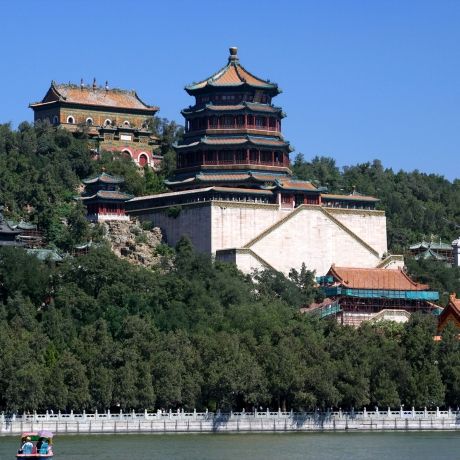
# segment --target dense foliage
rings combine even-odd
[[[131,160],[124,157],[102,152],[101,162],[91,160],[87,137],[83,129],[77,137],[62,129],[57,129],[46,123],[38,123],[34,126],[24,121],[15,132],[8,124],[0,125],[0,205],[5,206],[5,214],[11,218],[25,218],[39,225],[51,245],[67,250],[74,244],[83,242],[89,238],[95,238],[85,221],[82,207],[77,205],[74,196],[78,195],[81,179],[103,171],[124,177],[126,181],[126,191],[137,195],[157,193],[164,190],[163,180],[174,169],[175,155],[170,145],[182,136],[182,128],[175,124],[164,119],[153,119],[152,127],[159,138],[161,152],[165,157],[162,170],[157,174],[147,167],[140,175],[138,168]]]
[[[70,410],[167,408],[250,409],[254,406],[295,408],[360,407],[364,405],[430,407],[460,404],[459,342],[448,328],[440,345],[432,340],[436,327],[433,318],[414,316],[405,327],[394,324],[367,325],[357,329],[299,314],[292,301],[313,299],[317,293],[308,281],[309,273],[293,272],[289,278],[260,272],[257,283],[239,273],[234,266],[218,263],[193,252],[186,240],[179,243],[171,271],[163,273],[129,265],[102,248],[78,258],[70,258],[55,268],[26,255],[21,249],[0,249],[0,410]]]
[[[435,324],[433,318],[414,315],[408,325],[382,324],[354,329],[298,313],[298,307],[322,297],[313,285],[314,274],[301,266],[287,277],[270,271],[258,272],[253,279],[243,276],[236,268],[196,254],[185,240],[174,251],[161,244],[157,252],[168,260],[155,271],[133,266],[115,257],[108,249],[100,248],[78,258],[68,258],[58,266],[39,261],[16,248],[0,248],[0,410],[70,410],[168,408],[222,409],[261,406],[296,408],[359,407],[364,405],[433,407],[460,405],[460,346],[451,327],[446,329],[441,343],[434,342]],[[99,161],[91,160],[84,131],[77,137],[48,125],[21,124],[16,132],[8,125],[0,125],[0,202],[9,218],[25,218],[41,225],[50,244],[68,251],[75,243],[100,237],[96,228],[90,228],[74,198],[82,179],[103,170],[126,177],[126,190],[136,195],[163,191],[163,180],[174,167],[175,157],[170,145],[182,135],[180,127],[165,120],[152,120],[166,161],[160,174],[139,170],[130,160],[104,153]],[[391,250],[397,251],[433,232],[447,239],[457,236],[452,222],[459,222],[459,180],[451,183],[438,176],[384,170],[379,162],[339,170],[332,159],[316,158],[310,164],[298,156],[293,167],[298,177],[316,180],[334,191],[349,192],[355,185],[358,191],[379,196],[388,215]],[[408,268],[422,281],[432,283],[444,295],[459,288],[459,272],[437,264],[411,261]]]

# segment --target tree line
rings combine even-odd
[[[191,409],[250,409],[254,406],[301,409],[374,406],[458,406],[460,397],[459,344],[451,327],[446,329],[441,343],[432,340],[437,322],[432,317],[415,315],[405,326],[383,323],[355,328],[337,326],[335,322],[299,314],[298,308],[322,297],[314,284],[314,273],[302,266],[288,276],[264,270],[252,278],[243,275],[234,267],[195,253],[185,239],[174,250],[162,245],[156,249],[165,261],[153,270],[128,265],[103,247],[77,258],[68,257],[58,266],[36,260],[18,248],[0,248],[0,410],[80,410],[180,408]],[[45,124],[21,124],[16,131],[8,125],[0,125],[0,201],[8,218],[25,218],[41,226],[49,244],[64,251],[89,239],[104,241],[97,227],[90,227],[84,217],[84,210],[74,199],[83,178],[104,170],[126,177],[126,190],[137,195],[164,191],[163,179],[174,169],[174,155],[170,144],[181,135],[181,128],[165,119],[153,121],[166,162],[158,175],[147,169],[140,172],[130,160],[103,153],[99,161],[91,160],[84,132],[78,137]],[[355,189],[381,198],[380,206],[387,211],[391,251],[398,252],[432,231],[446,239],[457,236],[452,222],[459,222],[459,180],[452,183],[439,176],[391,171],[378,162],[339,169],[331,159],[317,158],[308,163],[298,156],[292,167],[299,178],[314,180],[344,194]],[[420,281],[434,283],[446,299],[448,291],[460,294],[459,271],[428,261],[409,261],[409,269]]]
[[[435,342],[436,320],[430,316],[414,315],[405,326],[392,323],[364,324],[360,328],[342,327],[333,320],[321,320],[314,316],[299,313],[298,306],[318,298],[320,294],[313,284],[313,274],[307,270],[292,271],[289,277],[269,271],[261,272],[254,278],[244,275],[234,267],[194,252],[189,242],[182,239],[166,264],[170,268],[153,270],[130,265],[104,248],[95,249],[86,255],[68,259],[56,266],[36,259],[17,248],[2,248],[0,254],[0,410],[9,412],[29,410],[128,410],[182,408],[187,410],[246,409],[265,407],[300,410],[373,406],[457,407],[460,403],[460,345],[452,328],[445,329],[442,342]]]

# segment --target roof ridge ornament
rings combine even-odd
[[[233,46],[229,48],[230,55],[229,56],[229,63],[239,63],[239,59],[237,54],[238,48]]]

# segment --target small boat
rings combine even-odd
[[[40,431],[38,432],[23,432],[21,438],[21,444],[16,456],[17,459],[44,459],[53,459],[53,433],[49,431]]]

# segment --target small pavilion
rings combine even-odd
[[[125,211],[125,202],[132,198],[133,195],[120,191],[120,187],[124,182],[124,178],[113,176],[104,172],[96,176],[82,180],[85,186],[85,191],[83,195],[77,198],[85,205],[87,212],[87,219],[93,222],[98,222],[114,220],[123,221],[128,221],[129,217]]]

